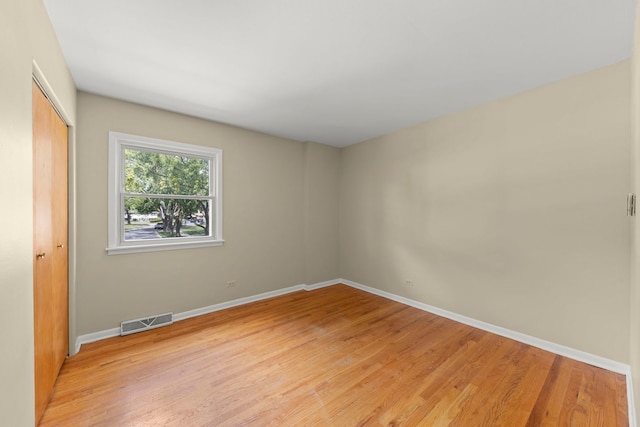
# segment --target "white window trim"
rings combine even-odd
[[[106,250],[108,255],[160,251],[215,246],[221,246],[224,242],[222,235],[222,150],[215,148],[186,144],[177,142],[126,134],[117,132],[109,132],[109,190],[108,207],[109,211],[108,220],[108,246]],[[164,239],[125,241],[120,233],[124,220],[120,194],[124,191],[122,155],[122,147],[139,148],[146,150],[192,155],[210,158],[214,169],[214,188],[215,202],[212,207],[212,237],[168,238]]]

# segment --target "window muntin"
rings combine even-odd
[[[110,191],[109,206],[110,212],[108,253],[121,253],[164,250],[191,247],[222,245],[221,173],[222,151],[217,149],[110,132]]]

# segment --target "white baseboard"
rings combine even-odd
[[[335,280],[332,280],[318,283],[310,285],[304,285],[304,289],[308,291],[314,290],[334,285],[342,283],[340,278]]]
[[[636,426],[636,415],[634,401],[633,385],[630,365],[568,347],[468,317],[433,306],[345,279],[338,279],[309,285],[303,284],[272,291],[175,314],[174,321],[178,321],[278,296],[302,290],[310,291],[342,283],[351,287],[376,295],[443,317],[501,336],[508,338],[569,358],[614,372],[625,375],[626,379],[629,420],[631,427]],[[80,349],[81,345],[120,335],[120,327],[78,336],[75,346],[76,354]]]
[[[87,334],[78,336],[75,343],[75,353],[78,353],[80,351],[81,345],[90,343],[113,337],[120,335],[120,328],[113,328],[111,329],[105,330]]]
[[[629,365],[609,359],[538,338],[468,317],[433,306],[371,287],[366,286],[359,283],[344,279],[339,279],[340,282],[355,288],[423,310],[491,333],[502,336],[563,356],[598,367],[621,374],[626,374],[629,369]]]
[[[266,299],[306,289],[306,285],[296,285],[290,287],[241,298],[226,302],[216,304],[180,313],[174,314],[174,321],[178,321],[226,309]]]
[[[229,301],[174,314],[173,320],[178,321],[238,306],[294,292],[304,290],[308,291],[334,285],[340,283],[339,279],[309,285],[303,284],[289,287]],[[82,345],[113,337],[120,335],[120,328],[114,328],[78,336],[75,345],[75,353],[79,352]]]
[[[629,427],[637,427],[637,423],[635,403],[634,394],[634,390],[632,378],[632,372],[630,366],[626,374],[627,397],[629,421]]]
[[[340,283],[389,299],[471,326],[494,334],[502,336],[569,358],[620,374],[625,375],[626,380],[629,423],[631,427],[637,426],[631,369],[630,365],[551,342],[525,334],[494,325],[458,314],[433,306],[370,287],[345,279],[339,279],[335,282]]]

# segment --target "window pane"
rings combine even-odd
[[[161,194],[174,195],[190,195],[205,196],[209,195],[209,163],[206,159],[131,149],[127,148],[124,152],[124,175],[125,191],[131,193]]]
[[[159,239],[171,237],[211,237],[211,225],[210,200],[206,199],[189,200],[181,199],[169,199],[138,197],[125,197],[124,210],[124,241],[135,240]]]
[[[114,132],[109,132],[109,163],[111,180],[109,184],[109,244],[107,251],[110,255],[213,246],[220,246],[224,243],[222,228],[222,150],[213,148]]]

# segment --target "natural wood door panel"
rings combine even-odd
[[[198,426],[464,426],[628,426],[624,376],[578,362],[342,285],[338,285],[309,292],[302,291],[186,320],[159,329],[85,345],[80,353],[65,361],[50,404],[42,420],[42,426],[129,425]]]
[[[52,310],[50,318],[53,324],[54,348],[54,364],[59,371],[68,353],[68,127],[51,107],[54,139],[53,150],[53,180],[54,184],[52,190],[53,195],[52,224],[53,245],[52,249],[53,263],[52,280],[53,284],[52,295]]]
[[[67,127],[34,81],[32,88],[33,124],[33,181],[34,315],[34,353],[35,405],[36,421],[41,417],[50,398],[59,371],[68,352],[68,258],[67,254],[68,206],[67,200],[68,140]]]

